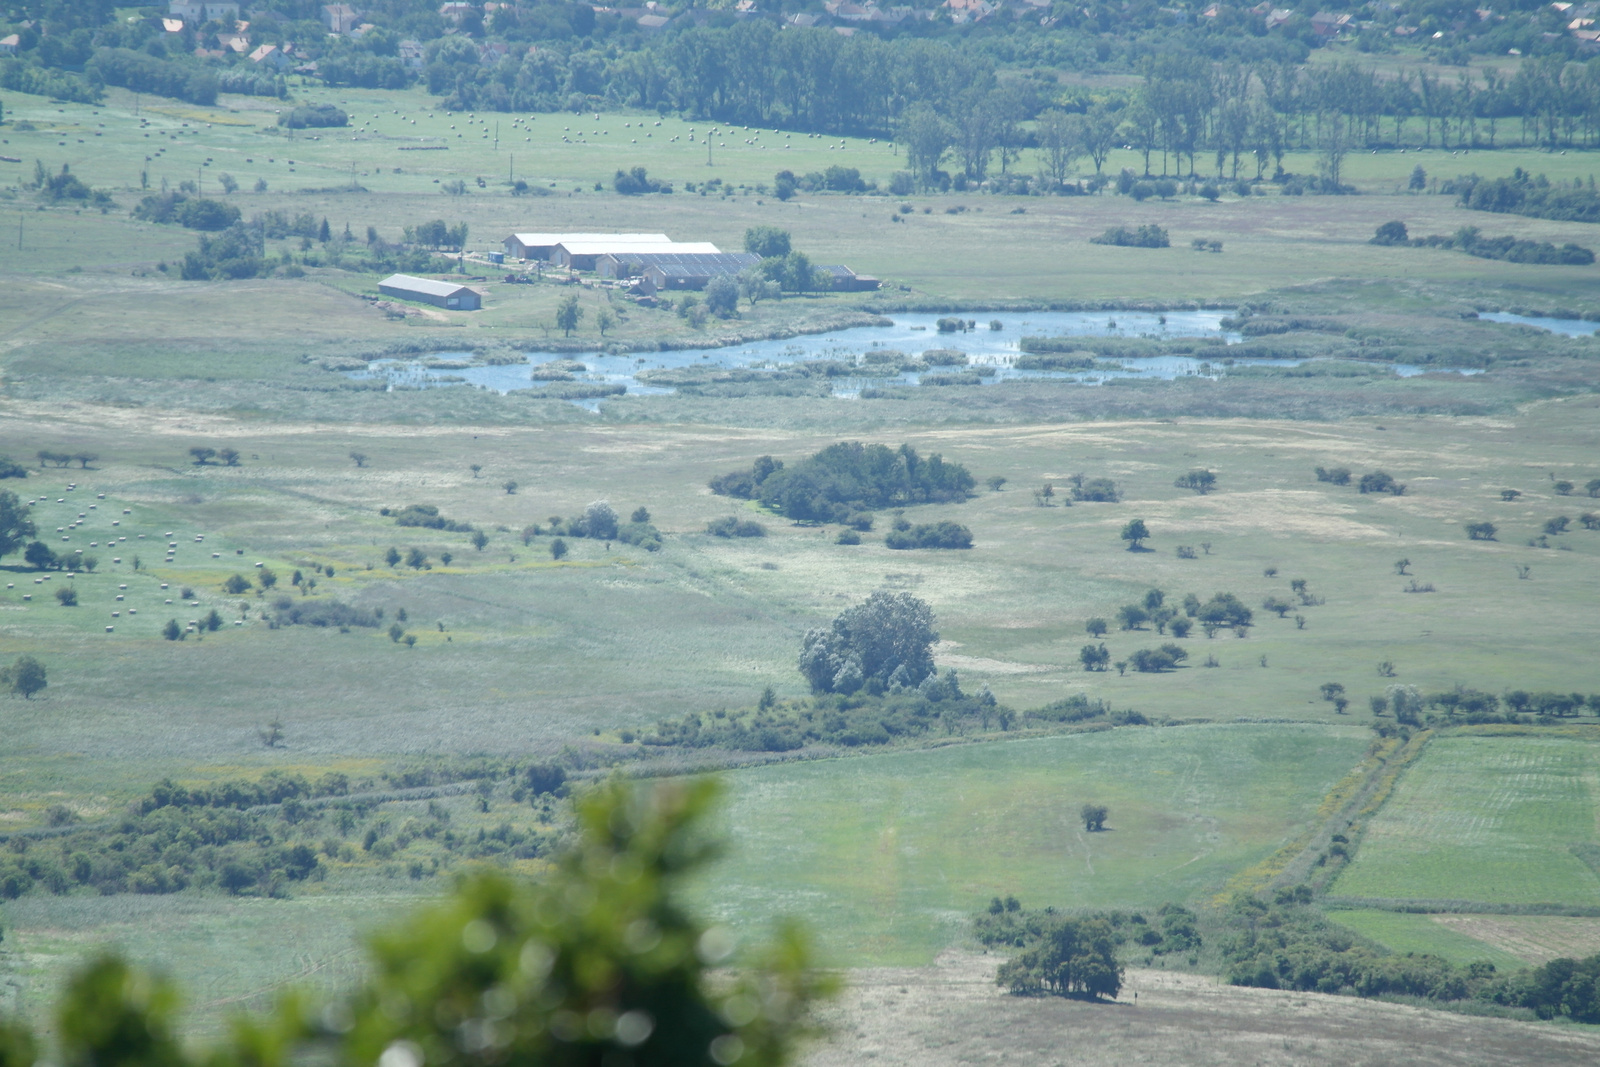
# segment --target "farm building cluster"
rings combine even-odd
[[[701,290],[717,277],[736,276],[761,262],[760,257],[749,252],[724,252],[711,242],[678,242],[660,233],[518,233],[510,234],[503,242],[506,259],[541,262],[572,271],[594,272],[602,279],[634,282],[634,288],[647,296],[666,290]],[[869,291],[879,288],[879,279],[856,273],[843,265],[826,265],[820,268],[830,277],[835,291]]]

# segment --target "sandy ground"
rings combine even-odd
[[[929,1066],[1006,1063],[1056,1067],[1071,1065],[1336,1065],[1340,1066],[1593,1064],[1600,1061],[1600,1029],[1473,1017],[1350,998],[1228,987],[1208,978],[1150,970],[1129,970],[1122,998],[1116,1003],[1091,1004],[1063,999],[1018,999],[1003,994],[993,983],[997,957],[947,952],[932,967],[866,969],[849,972],[845,993],[823,1013],[832,1035],[807,1051],[804,1067],[840,1067],[870,1063]]]

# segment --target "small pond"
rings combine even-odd
[[[1592,322],[1587,320],[1518,315],[1505,312],[1483,312],[1478,317],[1483,320],[1504,323],[1526,325],[1570,337],[1592,336],[1600,331],[1600,322]]]
[[[863,375],[830,378],[835,396],[858,396],[863,389],[891,386],[918,386],[925,375],[980,372],[982,386],[1017,379],[1046,378],[1098,384],[1113,378],[1175,379],[1186,376],[1216,377],[1222,372],[1227,346],[1240,342],[1241,335],[1221,328],[1231,310],[1153,312],[1053,312],[934,314],[896,314],[890,326],[867,326],[724,347],[623,353],[528,353],[525,363],[493,366],[448,365],[454,361],[470,362],[468,352],[437,352],[426,358],[374,360],[367,370],[351,372],[351,378],[386,380],[393,389],[465,384],[501,392],[541,388],[545,384],[530,377],[530,365],[555,360],[574,360],[586,369],[572,376],[581,383],[621,385],[629,395],[660,395],[673,392],[672,387],[639,379],[644,372],[696,367],[778,369],[813,360],[851,361],[875,349],[894,349],[914,359],[928,349],[958,349],[966,354],[971,366],[937,367],[925,372],[862,368]],[[1208,356],[1117,357],[1099,360],[1091,369],[1029,370],[1015,368],[1023,336],[1137,339],[1216,339],[1223,342]],[[939,332],[939,319],[960,319],[974,324],[967,331]],[[1424,373],[1422,367],[1391,365],[1393,372],[1404,377]],[[1251,365],[1296,366],[1301,360],[1250,360]],[[571,402],[596,411],[602,400],[589,398]]]

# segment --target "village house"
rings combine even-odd
[[[231,0],[170,0],[168,15],[193,25],[209,22],[232,22],[238,19],[240,4]]]
[[[356,29],[360,12],[355,8],[346,4],[332,4],[321,7],[321,19],[330,34],[345,35]]]

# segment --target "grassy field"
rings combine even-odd
[[[31,464],[38,449],[97,452],[94,463],[0,483],[30,500],[47,545],[98,555],[98,569],[37,574],[13,554],[0,563],[0,654],[39,656],[51,683],[34,701],[0,700],[0,831],[37,828],[58,803],[91,820],[111,816],[164,775],[192,783],[275,770],[371,776],[416,757],[552,757],[573,744],[635,754],[632,735],[664,717],[805,695],[795,663],[801,636],[881,587],[916,592],[938,613],[938,664],[1021,710],[1080,694],[1196,726],[978,744],[767,767],[730,773],[730,855],[699,899],[744,929],[786,912],[809,919],[834,963],[926,963],[990,896],[1014,893],[1030,905],[1139,906],[1207,899],[1235,873],[1301,836],[1324,793],[1366,750],[1370,698],[1391,685],[1594,691],[1600,536],[1575,522],[1596,503],[1553,486],[1600,477],[1594,341],[1560,339],[1460,317],[1472,305],[1591,308],[1600,288],[1595,268],[1523,266],[1365,243],[1378,223],[1400,217],[1419,235],[1479,224],[1487,233],[1595,243],[1566,224],[1462,212],[1449,197],[1396,192],[1417,162],[1436,177],[1526,169],[1587,177],[1592,156],[1517,152],[1353,155],[1346,170],[1363,195],[1134,202],[1126,198],[910,197],[907,215],[888,197],[803,194],[785,205],[755,189],[777,170],[855,166],[880,183],[901,166],[892,144],[722,130],[705,165],[705,126],[647,115],[447,116],[419,93],[296,91],[350,109],[353,128],[290,138],[276,129],[273,101],[231,97],[206,112],[114,91],[98,109],[8,94],[0,151],[25,160],[0,169],[0,453]],[[901,302],[958,309],[1032,302],[1261,302],[1333,321],[1287,345],[1383,345],[1414,359],[1493,355],[1489,374],[1292,378],[1272,372],[1098,388],[1058,382],[934,390],[901,400],[683,394],[608,400],[597,416],[568,403],[461,389],[377,392],[344,376],[350,357],[389,350],[524,352],[556,339],[550,314],[567,287],[503,284],[478,260],[485,311],[388,318],[370,303],[377,277],[313,266],[305,277],[188,284],[156,269],[194,247],[193,232],[131,221],[144,169],[151,185],[234,176],[241,211],[308,212],[358,236],[440,217],[468,222],[475,254],[515,229],[643,229],[738,248],[749,225],[783,225],[811,256],[885,277],[884,294],[781,300],[705,328],[583,288],[586,345],[602,303],[624,313],[609,341],[643,350],[745,332],[821,329],[843,313]],[[1559,738],[1444,738],[1400,782],[1334,890],[1345,895],[1599,904],[1600,879],[1568,849],[1594,839],[1593,746]],[[443,884],[358,866],[282,900],[27,897],[5,904],[0,980],[34,1012],[78,953],[111,942],[182,971],[207,1028],[227,1005],[256,1005],[288,978],[337,983],[353,974],[355,932]],[[908,514],[970,526],[971,552],[891,552],[885,514],[859,547],[709,493],[706,481],[767,453],[792,462],[842,438],[909,444],[1007,480],[1004,490]],[[1230,591],[1257,612],[1248,636],[1190,634],[1183,668],[1160,674],[1082,671],[1083,626],[1154,589],[1180,601]],[[1420,917],[1365,910],[1340,919],[1391,948],[1512,962],[1588,935],[1529,916]],[[599,500],[649,510],[666,537],[660,553],[575,539],[565,562],[519,531]],[[312,597],[385,612],[381,626],[342,633],[265,621],[296,570],[319,581]],[[37,160],[71,169],[118,202],[106,213],[44,206],[22,187]],[[1116,480],[1122,503],[1037,507],[1031,490],[1079,474]],[[481,552],[463,534],[398,528],[378,509],[427,503],[490,536]],[[1387,471],[1408,487],[1400,497],[1315,482],[1317,465]],[[1089,246],[1107,225],[1165,225],[1175,247],[1159,251]],[[615,169],[636,164],[678,185],[672,197],[621,197],[606,184]],[[712,538],[706,522],[731,513],[767,524],[762,539]],[[1115,662],[1172,637],[1116,628],[1105,640]],[[1087,837],[1072,815],[1089,798],[1111,805],[1113,833]],[[1282,620],[1259,606],[1298,579],[1311,597]],[[168,642],[159,631],[216,610],[222,630]],[[1126,552],[1117,532],[1133,517],[1150,524],[1152,552]],[[1172,482],[1196,466],[1217,472],[1218,492],[1198,497]],[[276,588],[225,596],[223,580],[274,570]],[[190,446],[239,449],[240,466],[192,465]],[[426,552],[429,569],[388,566],[388,548]],[[1464,523],[1497,524],[1498,541],[1468,542]],[[1330,681],[1346,686],[1348,715],[1318,695]],[[1544,522],[1563,514],[1573,530],[1538,542]],[[1225,241],[1220,256],[1190,251],[1195,236]],[[383,632],[404,611],[412,648]],[[264,747],[259,730],[281,722],[283,747]],[[511,197],[513,174],[548,194]]]
[[[1367,722],[1366,698],[1399,681],[1429,691],[1460,685],[1591,690],[1589,602],[1597,592],[1600,537],[1581,528],[1538,548],[1525,545],[1550,515],[1579,513],[1586,500],[1555,497],[1552,476],[1587,481],[1596,444],[1593,401],[1547,404],[1513,420],[1360,420],[1330,425],[1199,420],[878,434],[1010,479],[1006,490],[916,513],[967,523],[978,541],[971,552],[888,552],[876,532],[860,547],[834,545],[832,531],[771,522],[766,538],[736,542],[704,535],[704,523],[738,504],[707,493],[705,481],[765,453],[795,459],[834,438],[758,430],[582,426],[538,430],[334,428],[10,405],[0,452],[27,457],[39,447],[99,451],[95,471],[45,470],[17,488],[55,493],[35,508],[56,549],[99,553],[94,575],[41,577],[8,558],[0,615],[8,643],[49,663],[53,686],[43,698],[5,707],[12,750],[30,756],[21,774],[59,777],[77,765],[96,784],[95,757],[135,758],[148,780],[188,761],[269,765],[279,758],[321,761],[434,752],[531,752],[692,710],[749,704],[765,685],[795,697],[802,692],[794,662],[801,634],[883,585],[913,590],[939,613],[941,661],[1020,709],[1081,693],[1174,718],[1340,718],[1317,691],[1325,681],[1345,684],[1353,702],[1347,721]],[[1325,603],[1299,609],[1305,628],[1260,610],[1249,637],[1190,635],[1188,664],[1173,674],[1084,673],[1077,663],[1086,621],[1161,587],[1173,599],[1230,590],[1254,608],[1302,577]],[[546,536],[525,547],[516,531],[603,497],[625,512],[644,504],[669,537],[660,554],[578,540],[567,562],[552,564]],[[416,648],[393,644],[378,630],[269,629],[260,610],[316,564],[334,567],[315,595],[407,615]],[[1078,472],[1113,477],[1126,495],[1122,504],[1036,508],[1028,488]],[[398,528],[376,511],[419,501],[488,530],[490,546],[475,552],[464,535]],[[1317,464],[1386,469],[1409,485],[1406,496],[1378,498],[1314,482]],[[262,561],[279,576],[272,595],[224,596],[221,581]],[[215,608],[228,625],[200,641],[161,641],[167,619],[195,620]],[[241,449],[239,468],[188,465],[186,448],[199,442]],[[1220,490],[1203,497],[1172,487],[1173,477],[1195,465],[1218,470]],[[1154,552],[1126,553],[1116,532],[1135,516],[1151,525]],[[1115,659],[1168,639],[1147,628],[1107,636]],[[382,559],[389,546],[422,548],[435,569],[389,568]],[[255,729],[276,718],[289,728],[286,754],[263,752]],[[1467,542],[1461,526],[1487,516],[1502,526],[1498,542]],[[1412,595],[1392,564],[1403,556],[1435,593]],[[62,609],[50,594],[63,581],[79,589],[80,607]],[[1176,546],[1204,544],[1196,560],[1178,558]],[[1514,505],[1499,501],[1503,485],[1525,490]],[[199,595],[192,608],[173,595],[186,584]],[[353,448],[372,457],[363,469],[347,459]],[[82,512],[88,525],[56,535]]]
[[[1357,856],[1333,886],[1339,895],[1375,898],[1453,899],[1503,904],[1600,904],[1600,875],[1573,850],[1596,844],[1597,806],[1594,784],[1600,769],[1600,748],[1566,739],[1465,737],[1439,738],[1402,779],[1387,805],[1373,818]]]
[[[1017,895],[1029,907],[1153,907],[1168,901],[1191,901],[1218,888],[1231,872],[1270,853],[1292,835],[1367,746],[1362,732],[1340,727],[1215,726],[1115,732],[790,765],[742,772],[734,778],[727,820],[734,846],[704,892],[707,908],[743,929],[784,914],[804,917],[832,959],[854,965],[924,963],[960,933],[968,916],[995,896]],[[1109,805],[1112,815],[1105,833],[1085,834],[1076,809],[1090,801]]]

